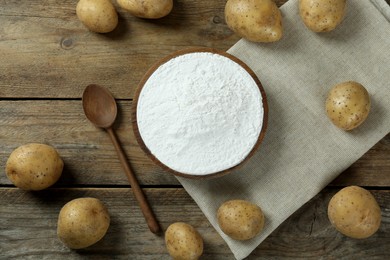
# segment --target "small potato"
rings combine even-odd
[[[110,223],[110,216],[105,206],[99,199],[93,198],[78,198],[66,203],[60,211],[58,219],[57,230],[57,234],[60,240],[68,247],[72,249],[81,249],[92,245],[102,239],[108,230]]]
[[[101,33],[107,33],[113,31],[117,27],[118,21],[118,16],[114,6],[110,0],[80,0],[76,7],[76,13],[79,20],[90,30],[94,32]]]
[[[169,226],[165,233],[165,241],[167,249],[172,258],[176,260],[196,260],[202,255],[203,251],[203,239],[195,228],[188,224],[181,222],[176,222]]]
[[[225,6],[225,20],[230,29],[231,29],[240,36],[254,42],[274,42],[280,40],[283,33],[281,13],[274,1],[270,0],[228,0]]]
[[[217,212],[217,217],[219,225],[223,232],[227,235],[234,239],[239,240],[247,240],[252,238],[259,234],[262,230],[264,226],[264,215],[260,207],[250,202],[243,200],[229,200],[231,201],[224,202],[219,208]]]
[[[346,5],[346,0],[299,0],[299,12],[302,19],[307,28],[315,32],[326,32],[334,30],[342,21],[344,17],[345,13]]]
[[[15,149],[10,155],[6,164],[6,174],[10,181],[16,186],[24,190],[43,190],[54,184],[61,176],[63,168],[63,162],[55,148],[45,144],[33,143],[29,143],[21,146]]]
[[[348,81],[335,85],[329,92],[328,96],[326,100],[326,112],[331,121],[338,127],[345,130],[351,130],[357,127],[365,121],[369,113],[370,109],[371,103],[369,95],[367,91],[361,84],[352,81]]]
[[[118,5],[133,15],[140,18],[155,19],[161,18],[169,14],[173,7],[173,0],[117,0]]]
[[[358,186],[350,186],[342,189],[333,196],[328,205],[328,216],[331,223],[338,231],[347,236],[360,239],[366,238],[374,234],[379,229],[381,221],[381,211],[379,206],[372,194],[368,191]]]

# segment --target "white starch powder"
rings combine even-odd
[[[145,144],[154,156],[161,162],[173,170],[183,173],[195,175],[202,175],[214,173],[231,168],[244,160],[257,142],[262,126],[264,113],[261,94],[255,81],[245,69],[237,63],[224,56],[207,52],[196,52],[182,55],[172,59],[158,67],[145,83],[139,97],[137,107],[137,121],[140,134]]]

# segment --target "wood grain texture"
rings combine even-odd
[[[136,18],[117,6],[119,14],[119,25],[113,32],[106,34],[98,34],[88,31],[77,18],[75,8],[77,1],[73,0],[62,1],[54,0],[47,0],[42,4],[36,1],[22,0],[2,0],[0,14],[0,54],[2,58],[0,62],[0,98],[80,98],[82,92],[86,85],[93,83],[104,85],[117,94],[118,98],[125,99],[132,98],[136,86],[143,75],[153,63],[172,52],[188,47],[209,47],[227,50],[240,39],[229,29],[224,18],[224,8],[226,0],[203,1],[195,0],[175,0],[173,11],[168,16],[157,20],[149,20]],[[278,0],[276,5],[280,6],[288,0]]]
[[[0,64],[0,96],[4,98],[36,97],[57,98],[79,98],[86,85],[94,83],[109,87],[112,92],[116,92],[118,98],[131,98],[135,88],[143,74],[156,61],[174,51],[187,47],[213,47],[225,50],[234,44],[239,38],[227,26],[224,20],[224,0],[210,1],[175,1],[173,10],[167,17],[156,20],[137,19],[118,7],[119,17],[119,25],[113,32],[106,34],[98,34],[88,31],[76,17],[75,8],[77,1],[65,1],[47,0],[44,5],[34,1],[4,1],[0,13],[0,53],[2,60]]]
[[[56,148],[65,162],[63,175],[58,184],[67,186],[76,185],[129,185],[119,161],[115,150],[107,133],[91,124],[83,113],[82,104],[80,100],[71,101],[67,100],[36,100],[30,101],[18,100],[16,101],[0,101],[0,105],[2,113],[0,132],[1,147],[0,152],[0,184],[10,184],[5,174],[5,165],[10,153],[17,147],[25,143],[38,142],[49,144]],[[136,142],[130,123],[131,101],[120,101],[118,105],[118,117],[114,126],[119,140],[141,184],[179,184],[171,174],[164,172],[146,157]]]
[[[123,188],[109,189],[94,189],[90,188],[76,189],[51,189],[38,193],[25,192],[15,188],[0,188],[1,205],[0,210],[0,255],[15,259],[63,259],[67,258],[78,259],[88,258],[111,259],[170,259],[166,251],[163,236],[156,236],[149,231],[130,189]],[[371,190],[381,207],[383,220],[380,229],[373,237],[363,240],[350,239],[337,232],[328,221],[326,211],[328,202],[337,189],[325,189],[288,219],[252,253],[248,259],[291,258],[317,259],[321,258],[330,259],[373,259],[388,259],[390,255],[388,248],[390,241],[390,206],[388,202],[390,198],[389,191]],[[111,216],[111,226],[103,240],[86,249],[74,251],[68,249],[57,239],[56,232],[57,219],[59,211],[64,204],[72,199],[80,197],[95,197],[100,199],[107,207]],[[230,251],[222,239],[215,231],[194,202],[183,189],[145,189],[146,193],[164,231],[172,223],[179,221],[185,221],[195,227],[203,237],[205,245],[203,259],[233,259]]]
[[[4,100],[0,101],[1,117],[0,138],[2,145],[0,152],[0,184],[11,184],[4,173],[5,165],[9,155],[19,145],[32,142],[40,142],[49,144],[57,148],[65,164],[63,175],[57,186],[82,185],[128,185],[115,151],[109,138],[103,130],[97,128],[90,123],[83,113],[81,100],[18,100],[14,101]],[[132,131],[131,118],[131,112],[132,102],[124,100],[118,102],[118,117],[114,127],[125,152],[139,180],[142,185],[175,185],[179,184],[174,176],[157,166],[147,157],[139,146]],[[335,180],[331,185],[356,185],[386,187],[390,187],[390,133],[371,149],[361,158]]]
[[[40,142],[49,144],[57,148],[65,163],[63,175],[57,186],[81,185],[128,185],[115,151],[109,138],[104,131],[93,126],[84,115],[81,100],[4,100],[0,101],[1,117],[0,138],[2,145],[0,152],[0,184],[11,184],[4,173],[5,165],[9,155],[19,145],[32,142]],[[125,152],[139,180],[141,185],[179,185],[175,177],[154,164],[144,153],[138,144],[133,133],[131,122],[131,112],[132,102],[124,100],[118,102],[118,117],[114,127]],[[337,186],[352,185],[390,187],[390,133],[371,149],[361,158],[335,180],[332,184]]]

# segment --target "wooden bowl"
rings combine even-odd
[[[268,118],[268,107],[266,95],[261,83],[253,71],[243,62],[234,56],[223,51],[210,48],[189,48],[191,49],[186,49],[175,52],[167,56],[156,63],[148,70],[141,80],[136,90],[132,110],[132,124],[134,133],[138,143],[143,150],[151,160],[165,170],[177,176],[196,179],[201,179],[222,176],[236,169],[245,163],[253,155],[260,145],[264,137],[267,126]],[[191,53],[198,53],[201,52],[206,52],[221,55],[230,59],[242,67],[252,77],[259,89],[262,98],[263,112],[263,120],[260,132],[257,141],[246,157],[240,162],[234,166],[220,171],[207,174],[197,175],[199,174],[190,174],[177,171],[172,169],[163,163],[157,158],[152,153],[147,146],[141,136],[139,129],[137,118],[137,108],[141,92],[147,81],[160,66],[174,58],[179,56]]]

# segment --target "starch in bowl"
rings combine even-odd
[[[141,81],[135,97],[133,128],[138,141],[147,154],[159,165],[173,173],[180,176],[198,178],[226,173],[239,165],[253,154],[263,138],[267,122],[267,105],[265,93],[259,81],[253,72],[244,63],[228,53],[206,48],[180,51],[171,55],[156,64],[149,70]]]

